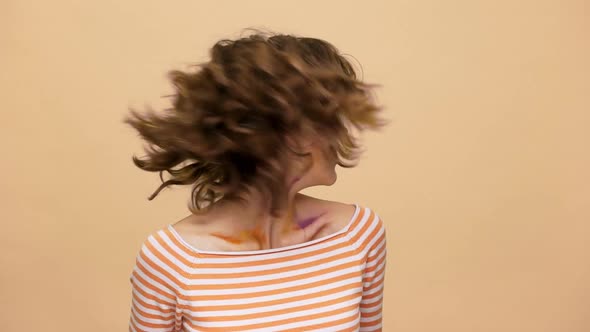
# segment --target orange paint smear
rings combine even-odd
[[[242,231],[238,237],[226,235],[218,233],[209,233],[213,236],[233,244],[241,244],[248,240],[253,240],[257,241],[261,246],[264,241],[265,233],[260,226],[252,231]]]
[[[255,239],[261,248],[263,247],[262,243],[263,244],[266,233],[262,228],[259,224],[249,235]]]
[[[239,244],[243,243],[243,240],[238,238],[221,234],[217,233],[210,233],[210,235],[214,236],[223,240],[230,243],[235,244]]]
[[[242,231],[238,237],[234,236],[230,236],[218,233],[209,233],[213,236],[223,240],[229,243],[236,244],[241,244],[248,240],[255,240],[259,244],[260,248],[263,248],[263,244],[265,240],[266,233],[259,224],[254,230],[250,231]],[[283,234],[288,233],[290,228],[288,224],[285,224],[283,230]],[[299,229],[299,225],[295,225],[292,229],[293,230]]]

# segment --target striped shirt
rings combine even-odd
[[[170,225],[149,236],[140,250],[131,276],[132,292],[131,318],[129,324],[130,331],[368,331],[382,331],[382,306],[386,257],[386,232],[382,221],[371,209],[356,205],[355,213],[345,228],[333,234],[307,242],[279,248],[251,251],[207,251],[199,250],[186,243]]]

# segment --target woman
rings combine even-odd
[[[384,223],[368,208],[313,198],[299,193],[302,189],[319,185],[332,185],[336,180],[335,165],[352,167],[359,149],[351,130],[375,129],[383,124],[378,116],[379,109],[370,98],[370,86],[359,81],[350,63],[330,44],[322,40],[284,35],[255,34],[241,39],[218,41],[211,50],[211,59],[191,72],[173,71],[171,77],[175,90],[172,107],[161,114],[132,112],[126,120],[148,144],[145,158],[134,158],[135,164],[143,170],[170,174],[151,198],[170,185],[192,185],[191,215],[152,234],[141,248],[132,276],[133,295],[130,331],[380,331],[386,250]]]

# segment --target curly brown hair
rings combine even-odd
[[[374,86],[360,81],[349,61],[332,45],[324,40],[280,34],[264,34],[259,32],[236,40],[220,40],[210,50],[210,61],[197,65],[195,70],[186,71],[174,70],[169,73],[174,89],[172,107],[160,113],[149,110],[143,113],[132,110],[125,122],[135,128],[147,144],[144,158],[133,157],[134,164],[144,171],[159,172],[162,183],[148,199],[153,199],[164,188],[173,185],[192,185],[191,211],[197,213],[222,198],[238,198],[242,192],[253,188],[268,195],[273,213],[282,207],[286,191],[285,175],[289,153],[299,153],[287,143],[287,136],[298,137],[304,125],[309,125],[330,142],[338,156],[338,165],[352,168],[358,158],[360,145],[351,131],[377,128],[386,123],[377,116],[380,109],[373,101],[371,91]],[[163,172],[169,173],[170,178],[164,181]]]

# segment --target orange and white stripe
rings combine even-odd
[[[254,251],[219,252],[198,250],[184,242],[171,225],[150,235],[139,252],[131,278],[133,293],[129,331],[147,331],[373,331],[382,331],[382,307],[386,258],[386,234],[383,222],[372,210],[357,205],[355,213],[346,227],[340,231],[316,240],[286,247]]]

